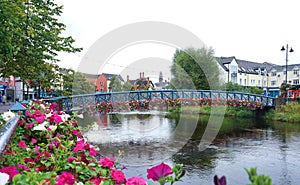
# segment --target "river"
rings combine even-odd
[[[246,172],[244,168],[256,167],[258,174],[270,175],[275,185],[300,185],[299,169],[300,165],[300,125],[276,122],[267,122],[261,120],[238,118],[231,118],[225,117],[220,128],[214,127],[217,134],[209,143],[205,142],[205,148],[199,147],[201,143],[209,121],[213,117],[202,115],[200,116],[184,115],[176,119],[172,119],[166,118],[164,112],[132,112],[130,113],[122,113],[103,115],[88,116],[79,122],[86,130],[84,134],[92,144],[99,147],[101,156],[116,157],[120,165],[124,165],[128,168],[124,171],[127,177],[139,175],[146,179],[146,169],[159,163],[164,162],[170,165],[174,163],[182,163],[187,171],[187,175],[183,178],[184,182],[176,183],[179,184],[196,185],[200,184],[208,185],[213,184],[213,175],[221,176],[225,175],[229,185],[238,185],[250,183]],[[197,119],[196,124],[192,123]]]

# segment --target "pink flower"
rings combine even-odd
[[[36,145],[35,144],[34,150],[37,151],[38,151],[40,147]]]
[[[11,181],[14,176],[18,174],[18,171],[16,166],[10,166],[6,167],[2,168],[1,167],[0,172],[5,173],[9,175],[9,181]]]
[[[92,182],[96,185],[99,185],[102,181],[106,180],[104,178],[100,178],[95,177],[89,181]]]
[[[62,119],[59,115],[55,114],[54,115],[54,122],[58,123],[63,121],[62,120]]]
[[[147,169],[147,178],[149,179],[153,179],[151,180],[157,181],[161,178],[163,178],[173,173],[171,167],[163,163],[160,163],[162,164],[153,167],[149,169]]]
[[[124,174],[121,170],[117,170],[113,169],[111,171],[111,175],[113,180],[117,181],[117,183],[125,183],[125,178]]]
[[[80,140],[80,142],[79,140],[73,150],[75,153],[79,151],[84,149],[84,140]]]
[[[30,171],[26,166],[22,164],[18,164],[18,167],[22,169],[22,170],[29,171]]]
[[[31,124],[26,124],[26,128],[29,129],[33,128],[34,124],[35,123],[29,123]]]
[[[76,180],[72,174],[68,172],[64,172],[60,175],[59,175],[56,181],[57,183],[54,185],[65,185],[65,184],[69,185],[73,185],[76,181]]]
[[[104,157],[106,158],[100,158],[100,164],[105,167],[111,168],[114,164],[114,160],[116,159],[112,158]]]
[[[26,149],[27,146],[26,145],[24,141],[22,140],[21,139],[18,145],[19,146],[22,148]]]
[[[147,180],[146,182],[143,178],[139,177],[134,177],[136,176],[132,177],[128,179],[127,178],[126,185],[147,185]]]
[[[97,155],[97,151],[92,147],[90,147],[89,150],[91,156],[96,156]]]
[[[27,111],[25,113],[26,117],[30,118],[33,117],[33,114],[32,114]]]
[[[45,118],[45,115],[40,115],[35,117],[36,122],[41,123],[43,123]]]
[[[35,144],[37,141],[34,137],[33,139],[32,137],[31,142]]]
[[[67,157],[67,162],[71,162],[70,163],[74,161],[76,161],[78,160],[74,157],[69,157],[68,159]]]

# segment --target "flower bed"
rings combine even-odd
[[[12,184],[48,184],[52,185],[79,184],[113,185],[117,184],[136,185],[134,184],[147,185],[147,180],[137,176],[126,178],[123,172],[124,167],[119,167],[114,158],[103,157],[97,158],[97,149],[87,142],[81,134],[74,117],[67,114],[59,110],[57,104],[52,103],[48,104],[44,102],[35,101],[27,105],[26,117],[22,117],[18,122],[18,125],[0,161],[0,173],[1,185],[8,181]],[[148,169],[148,178],[163,184],[168,182],[173,183],[179,180],[185,174],[182,165],[175,164],[172,169],[167,165],[163,163],[155,167]]]
[[[139,111],[148,110],[167,110],[170,108],[178,107],[195,106],[214,106],[212,105],[220,106],[237,107],[242,108],[246,108],[251,110],[254,109],[264,109],[264,103],[255,101],[242,100],[230,99],[226,99],[214,98],[216,99],[204,98],[195,99],[189,98],[179,98],[174,100],[170,99],[163,100],[161,99],[147,100],[137,101],[139,100],[134,100],[126,102],[113,102],[115,103],[107,102],[102,102],[95,105],[88,105],[86,108],[87,112],[94,113],[98,112],[101,113],[128,111],[139,110]]]

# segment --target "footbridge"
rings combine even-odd
[[[251,102],[262,102],[265,107],[273,107],[275,102],[274,103],[274,98],[267,96],[255,94],[251,94],[242,92],[236,92],[213,90],[143,90],[139,91],[133,91],[111,92],[99,92],[92,94],[75,95],[71,96],[64,96],[45,100],[51,102],[55,102],[61,105],[64,110],[86,110],[86,106],[88,105],[100,103],[102,102],[109,103],[137,101],[154,100],[158,99],[165,100],[172,99],[170,100],[181,99],[215,99],[238,100],[243,100]]]

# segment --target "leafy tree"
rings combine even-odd
[[[240,92],[244,92],[254,94],[262,94],[263,92],[263,90],[257,87],[247,87],[247,88],[243,86],[232,82],[229,82],[225,84],[225,87],[226,91]]]
[[[244,91],[244,87],[243,86],[236,83],[230,82],[229,82],[225,84],[225,90],[228,91],[239,92],[243,92]]]
[[[84,74],[79,72],[75,72],[74,75],[73,81],[72,92],[73,95],[84,94],[95,93],[95,87],[92,82],[87,81],[87,80]]]
[[[192,48],[188,48],[184,50],[176,50],[173,59],[173,63],[171,67],[171,70],[173,77],[171,80],[171,88],[184,89],[217,89],[219,86],[219,70],[218,65],[214,56],[214,52],[212,48],[207,49],[205,48],[198,49]]]
[[[12,75],[21,78],[26,85],[30,82],[43,78],[45,63],[48,62],[55,62],[60,61],[56,58],[59,52],[76,52],[81,51],[81,48],[76,48],[72,46],[75,40],[71,37],[65,37],[61,36],[63,31],[65,30],[65,25],[59,22],[57,18],[62,12],[62,7],[54,3],[54,0],[40,1],[42,0],[17,0],[13,1],[9,0],[0,0],[0,41],[0,62],[2,75],[5,77]]]
[[[122,85],[121,80],[117,77],[119,76],[113,76],[109,84],[109,88],[111,89],[111,92],[115,92],[122,91]]]
[[[123,91],[130,91],[134,90],[134,89],[133,85],[128,82],[125,82],[122,86]]]

